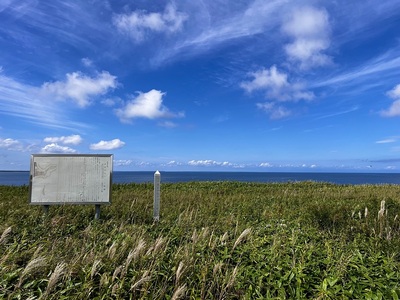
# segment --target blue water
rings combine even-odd
[[[303,173],[281,172],[161,172],[161,182],[170,183],[196,181],[230,181],[253,182],[279,182],[310,181],[327,182],[338,184],[400,184],[400,173]],[[153,182],[154,172],[113,172],[112,183],[134,183]],[[29,171],[0,171],[0,185],[15,185],[13,186],[29,185]]]

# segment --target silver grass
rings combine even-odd
[[[210,235],[208,246],[211,247],[211,246],[213,239],[214,235],[214,231],[212,231]]]
[[[385,200],[382,200],[381,202],[381,206],[379,211],[378,214],[378,219],[380,219],[384,217],[385,211]]]
[[[125,262],[125,268],[127,269],[131,263],[134,257],[135,252],[133,251],[135,250],[133,250],[129,251],[129,252]]]
[[[162,237],[158,237],[155,242],[154,247],[153,253],[157,253],[160,249],[166,242],[166,239]]]
[[[230,279],[226,287],[226,289],[231,288],[229,287],[233,286],[234,283],[237,275],[238,270],[238,266],[236,266],[233,271],[231,275]]]
[[[149,272],[150,273],[147,269],[142,275],[140,279],[131,286],[130,291],[135,290],[140,287],[140,286],[146,282],[150,281],[151,280],[151,276],[149,276]]]
[[[138,244],[134,250],[133,256],[135,260],[139,258],[140,254],[145,247],[146,244],[144,240],[142,239],[140,239],[138,243]]]
[[[112,292],[111,292],[113,296],[117,296],[119,294],[117,293],[120,288],[119,284],[117,283],[115,283],[112,287]]]
[[[121,272],[123,268],[123,266],[121,265],[119,266],[114,270],[112,278],[112,282],[114,282],[117,277],[118,277]]]
[[[49,279],[47,287],[45,293],[45,295],[48,295],[52,290],[59,280],[61,276],[63,276],[65,272],[67,264],[63,262],[62,262],[58,264],[57,264],[54,270]]]
[[[207,235],[208,237],[210,231],[208,227],[206,227],[202,229],[201,235],[201,239],[203,239],[207,238]]]
[[[115,255],[117,246],[116,242],[113,242],[111,246],[109,247],[108,252],[108,256],[110,259],[114,259],[113,258]]]
[[[95,260],[92,266],[91,271],[91,279],[93,279],[93,277],[97,274],[99,269],[100,269],[101,261],[102,260]]]
[[[100,280],[100,286],[104,287],[109,285],[109,278],[107,274],[108,273],[103,273]]]
[[[225,232],[221,238],[220,236],[220,240],[222,245],[225,244],[225,243],[229,236],[228,233],[229,232]]]
[[[36,249],[32,257],[35,258],[37,258],[42,251],[43,247],[42,245],[39,245]]]
[[[217,273],[219,273],[223,265],[223,262],[219,262],[217,263],[216,263],[213,269],[213,276],[216,277]]]
[[[384,232],[385,214],[385,202],[386,201],[382,200],[380,209],[378,213],[379,227],[380,231],[379,233],[379,237],[382,238]]]
[[[178,266],[177,270],[176,271],[176,283],[177,285],[181,276],[184,271],[184,265],[182,261],[181,261]]]
[[[185,284],[181,286],[176,289],[171,299],[171,300],[175,300],[179,299],[185,295],[186,290],[186,286]]]
[[[0,238],[0,244],[2,244],[6,242],[8,236],[11,232],[12,231],[12,227],[11,226],[7,228],[3,231],[3,232]]]
[[[191,239],[193,242],[194,243],[196,244],[198,240],[199,236],[197,232],[196,228],[195,228],[192,234]]]
[[[253,230],[250,228],[248,228],[244,230],[237,239],[234,244],[233,249],[235,249],[237,245],[241,243],[251,232]]]
[[[153,246],[150,246],[150,249],[149,247],[145,254],[145,256],[150,256],[153,252],[153,248],[154,250]]]
[[[27,264],[20,277],[19,282],[17,286],[19,288],[22,284],[25,278],[38,269],[46,265],[46,258],[44,257],[38,257],[33,259]]]

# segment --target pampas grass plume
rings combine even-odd
[[[233,249],[235,249],[237,245],[238,245],[250,234],[252,230],[251,228],[248,228],[244,230],[237,239],[234,244]]]

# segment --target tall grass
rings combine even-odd
[[[153,186],[149,184],[131,184],[113,185],[111,205],[102,207],[101,220],[94,220],[94,206],[51,206],[48,215],[43,214],[41,207],[27,205],[28,187],[0,186],[0,298],[11,299],[263,299],[398,299],[400,292],[400,225],[398,215],[400,211],[400,185],[338,185],[310,182],[286,183],[192,182],[175,184],[162,184],[160,222],[152,223]]]

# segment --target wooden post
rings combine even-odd
[[[156,222],[158,222],[160,217],[160,179],[161,176],[159,171],[156,171],[154,175],[154,197],[153,216],[153,220]]]

